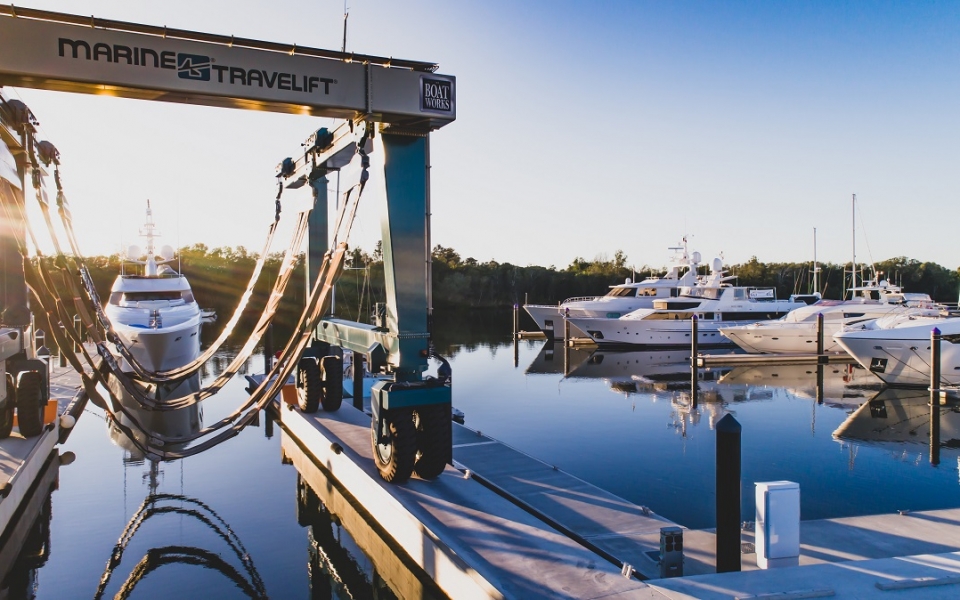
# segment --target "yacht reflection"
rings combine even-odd
[[[548,341],[542,347],[537,356],[524,372],[529,375],[552,374],[559,374],[563,375],[575,368],[589,358],[595,347],[575,347],[569,348],[564,345],[563,341]]]
[[[307,529],[309,543],[308,556],[308,570],[310,581],[310,598],[319,599],[376,598],[383,599],[402,598],[439,599],[447,597],[422,570],[403,555],[402,550],[394,549],[366,519],[323,470],[314,463],[291,437],[283,431],[281,438],[283,460],[293,464],[298,472],[298,523]]]
[[[603,379],[613,391],[626,394],[656,391],[689,391],[691,378],[689,359],[690,350],[655,350],[622,352],[595,350],[567,373],[567,377],[573,379]],[[702,398],[704,393],[716,393],[716,382],[730,369],[724,368],[699,368],[698,379]]]
[[[887,388],[881,391],[851,414],[832,434],[839,441],[864,442],[875,445],[895,445],[900,448],[905,444],[929,444],[930,438],[929,434],[931,410],[929,403],[929,392],[924,390]],[[940,406],[940,446],[944,448],[960,448],[960,407],[955,400]]]
[[[32,494],[21,503],[21,515],[9,524],[0,547],[0,598],[34,598],[37,588],[37,571],[46,564],[51,551],[50,527],[52,514],[52,495],[58,486],[60,455],[55,451],[36,480]]]
[[[226,553],[181,543],[183,532],[178,532],[173,544],[151,547],[134,566],[115,594],[115,598],[128,598],[146,576],[164,566],[174,564],[198,566],[221,574],[245,595],[251,598],[267,598],[264,584],[247,550],[228,524],[209,506],[200,500],[180,494],[159,493],[163,472],[158,461],[145,457],[142,447],[146,445],[148,434],[176,438],[185,437],[198,432],[202,425],[202,411],[200,403],[174,411],[153,411],[144,409],[112,378],[107,382],[112,393],[147,432],[141,431],[122,411],[118,416],[122,425],[135,436],[134,440],[108,419],[109,434],[113,443],[124,450],[123,466],[147,466],[142,478],[147,487],[147,495],[124,529],[108,561],[94,598],[104,597],[114,573],[121,564],[125,550],[135,536],[151,518],[162,515],[177,515],[190,518],[206,530],[211,531],[226,544],[233,556],[229,561]],[[144,394],[156,399],[175,398],[199,391],[201,377],[197,374],[177,384],[159,386],[134,380]],[[167,444],[168,449],[182,448],[187,444]]]
[[[858,406],[874,396],[884,385],[869,372],[858,365],[837,365],[822,365],[822,382],[818,380],[818,365],[768,365],[742,366],[732,369],[720,379],[721,385],[781,388],[794,397],[816,400],[839,406]]]
[[[152,433],[171,438],[183,438],[199,431],[202,424],[202,412],[201,403],[173,411],[153,411],[142,408],[138,402],[127,393],[115,378],[111,377],[108,381],[108,386],[111,392],[131,415],[146,429]],[[122,425],[135,436],[135,440],[131,440],[113,421],[107,420],[111,441],[126,451],[124,463],[143,464],[144,458],[142,447],[147,445],[147,435],[132,423],[126,414],[119,412],[118,417]],[[180,397],[200,391],[200,374],[195,374],[185,380],[176,384],[160,385],[133,380],[143,394],[158,400]],[[186,445],[169,444],[167,449],[180,449]]]

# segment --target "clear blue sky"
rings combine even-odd
[[[685,233],[706,259],[723,252],[727,262],[811,259],[813,227],[817,227],[821,261],[850,260],[850,197],[856,192],[861,210],[857,254],[862,261],[904,255],[954,268],[960,265],[960,249],[949,226],[960,218],[960,77],[960,3],[950,2],[466,2],[350,0],[348,51],[439,62],[441,72],[458,77],[458,121],[432,135],[433,240],[479,260],[565,266],[579,255],[588,259],[622,249],[634,265],[665,265],[670,247]],[[272,210],[274,166],[325,120],[311,118],[23,90],[19,90],[64,156],[64,173],[87,254],[115,251],[122,233],[131,241],[146,197],[154,200],[165,234],[179,229],[180,243],[258,247]],[[343,1],[199,2],[68,1],[34,0],[30,7],[340,49]],[[356,242],[369,250],[380,235],[372,205],[361,216]]]

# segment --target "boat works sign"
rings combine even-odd
[[[455,78],[387,67],[278,52],[167,38],[158,36],[11,17],[0,17],[0,83],[9,85],[268,110],[349,118],[361,114],[373,114],[378,120],[403,122],[418,117],[447,121],[455,119]]]

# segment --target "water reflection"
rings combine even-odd
[[[94,597],[102,598],[116,569],[121,565],[124,552],[140,528],[151,518],[158,515],[177,514],[192,518],[214,533],[219,538],[225,542],[241,566],[243,572],[223,559],[219,553],[195,546],[171,545],[150,548],[133,568],[116,593],[115,598],[127,598],[147,575],[163,566],[177,564],[197,566],[217,572],[225,577],[249,598],[267,598],[263,582],[243,544],[230,527],[213,509],[201,501],[187,496],[171,494],[150,494],[144,501],[126,526],[110,557]]]
[[[170,439],[185,438],[198,432],[202,425],[202,404],[198,403],[173,411],[154,411],[143,408],[136,399],[131,396],[114,377],[110,377],[108,383],[111,393],[123,406],[127,412],[117,411],[117,416],[122,426],[134,435],[133,440],[111,420],[107,421],[111,441],[125,451],[124,462],[141,463],[144,459],[143,448],[149,445],[147,432]],[[200,374],[194,374],[185,380],[175,384],[149,384],[135,379],[131,382],[137,386],[142,394],[156,400],[177,398],[198,392],[201,387]],[[183,449],[187,444],[168,444],[165,449],[172,450]],[[133,423],[128,414],[132,416],[143,429]]]
[[[38,570],[46,564],[51,552],[50,526],[52,514],[52,495],[57,487],[60,457],[55,453],[38,478],[36,486],[31,496],[23,500],[21,515],[16,522],[12,522],[4,536],[3,544],[0,548],[0,598],[34,598],[36,593]]]
[[[889,388],[881,391],[851,414],[832,434],[838,440],[849,440],[884,446],[910,444],[929,444],[931,410],[929,392],[922,390],[898,389]],[[947,405],[939,405],[940,448],[960,448],[960,408],[956,400],[950,400]]]
[[[299,473],[297,482],[298,492],[297,518],[300,525],[308,530],[308,571],[310,583],[310,598],[317,599],[375,598],[384,599],[408,598],[439,599],[446,597],[420,567],[409,561],[401,550],[383,537],[379,528],[371,525],[349,499],[343,495],[337,484],[305,454],[297,443],[284,432],[281,437],[281,446],[285,461],[293,464]]]

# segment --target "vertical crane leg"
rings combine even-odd
[[[384,134],[378,137],[384,157],[385,208],[382,224],[382,235],[386,289],[386,322],[392,338],[388,352],[388,362],[395,376],[395,381],[378,383],[372,390],[372,440],[375,460],[382,476],[389,481],[401,482],[414,473],[427,479],[437,477],[452,458],[451,441],[451,389],[436,380],[422,378],[428,366],[430,298],[429,137]]]

